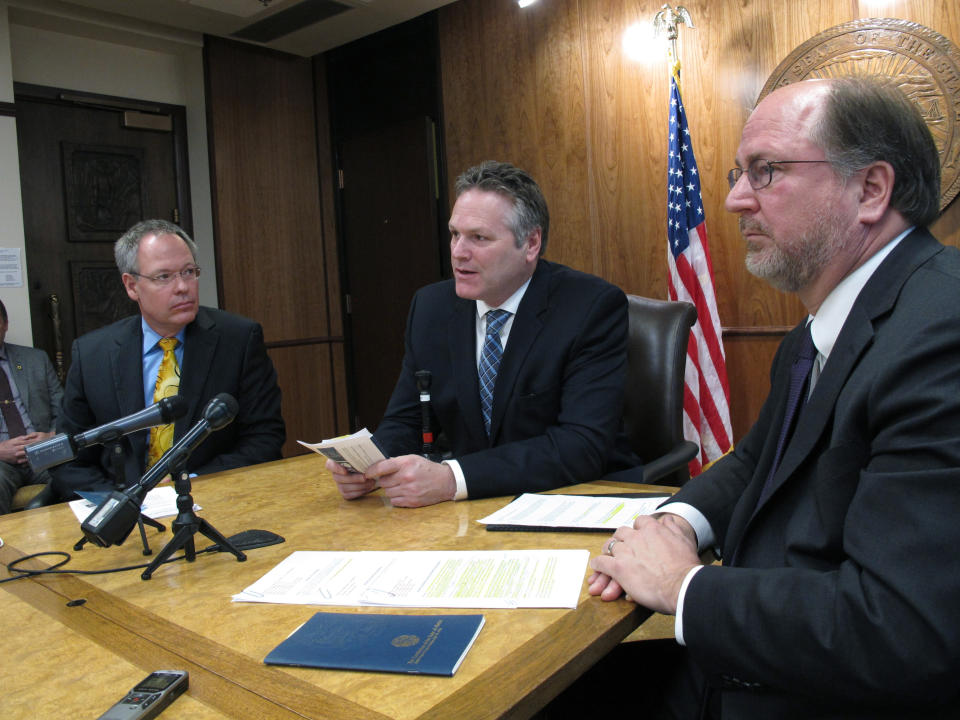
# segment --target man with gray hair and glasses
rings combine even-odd
[[[667,699],[665,716],[680,718],[957,718],[960,710],[956,672],[960,664],[960,580],[955,559],[960,538],[960,251],[940,244],[925,228],[938,217],[940,196],[939,158],[934,141],[916,106],[889,80],[847,78],[801,82],[776,90],[759,103],[744,127],[725,207],[738,216],[750,272],[801,299],[809,315],[782,342],[772,365],[770,392],[757,421],[735,450],[688,484],[660,508],[661,513],[617,530],[593,560],[589,592],[611,601],[624,593],[635,602],[675,617],[675,636],[683,650],[683,666]],[[724,563],[702,565],[698,555],[713,547]]]
[[[228,393],[237,399],[240,409],[234,421],[209,437],[191,454],[185,470],[198,475],[279,459],[285,435],[277,376],[265,347],[260,324],[233,314],[199,305],[199,268],[196,245],[182,228],[163,220],[145,220],[131,227],[114,245],[115,258],[127,296],[139,305],[140,313],[84,335],[74,341],[64,395],[60,431],[73,434],[116,420],[173,395],[179,395],[187,402],[188,412],[174,424],[126,435],[121,441],[125,454],[124,481],[130,483],[140,478],[188,429],[201,419],[205,404],[219,393]],[[107,448],[93,447],[81,451],[77,460],[54,469],[53,487],[60,500],[72,499],[76,491],[112,488],[117,482]]]

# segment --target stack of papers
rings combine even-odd
[[[612,531],[622,526],[632,526],[637,516],[653,514],[669,495],[604,496],[545,494],[526,493],[520,496],[504,508],[478,521],[488,525],[487,530],[520,530]]]
[[[583,583],[590,552],[583,550],[466,551],[370,551],[352,552],[295,551],[255,583],[233,597],[233,601],[348,606],[376,605],[402,607],[490,608],[550,607],[576,608]]]
[[[368,467],[378,461],[385,459],[384,455],[374,442],[371,433],[364,428],[354,434],[326,440],[319,443],[311,444],[298,440],[298,444],[334,461],[350,472],[359,473],[365,472]]]
[[[148,492],[141,506],[141,514],[153,519],[175,515],[179,512],[176,505],[177,494],[173,486],[167,485],[153,489]],[[70,501],[69,505],[79,522],[84,522],[106,497],[106,492],[78,492],[82,499]],[[194,504],[193,508],[196,512],[201,509],[199,505]]]

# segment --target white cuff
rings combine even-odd
[[[453,472],[456,484],[456,492],[454,497],[454,501],[458,501],[468,499],[468,494],[464,475],[461,467],[458,461],[454,460],[444,460],[443,464],[449,466]]]
[[[686,503],[668,501],[658,507],[656,512],[662,512],[671,513],[683,518],[691,525],[695,532],[698,546],[698,552],[701,553],[715,545],[716,540],[713,530],[705,516],[695,507]]]
[[[689,584],[694,575],[705,566],[699,565],[690,570],[685,577],[681,586],[678,598],[675,619],[675,639],[680,645],[685,646],[686,644],[684,640],[682,618],[685,596]]]

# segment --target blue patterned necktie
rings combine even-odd
[[[491,310],[486,313],[487,324],[485,339],[481,354],[478,372],[479,376],[481,407],[486,434],[490,436],[491,416],[495,383],[503,353],[500,332],[511,313],[504,310]]]

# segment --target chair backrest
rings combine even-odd
[[[683,420],[684,379],[689,333],[697,318],[696,308],[690,303],[658,300],[628,295],[628,369],[624,408],[625,430],[632,449],[646,462],[664,455],[683,442]],[[689,474],[681,471],[660,481],[666,484],[680,485],[688,479]]]

